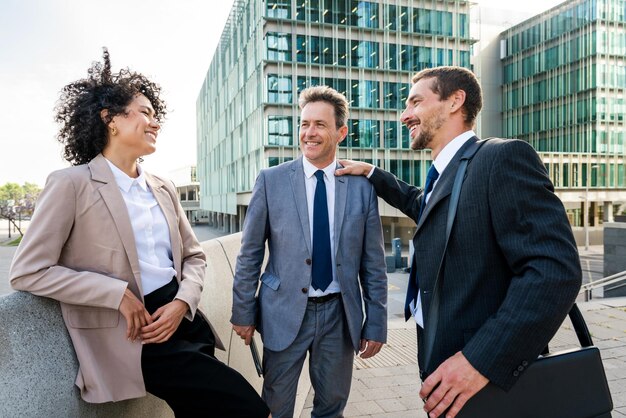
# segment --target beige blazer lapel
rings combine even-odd
[[[100,153],[88,164],[91,174],[92,181],[98,182],[103,184],[98,190],[104,201],[116,226],[117,231],[120,237],[132,269],[133,275],[135,279],[135,283],[129,283],[133,292],[143,300],[143,295],[139,263],[133,231],[126,205],[117,184],[105,158]]]
[[[180,281],[182,277],[181,267],[182,263],[181,259],[182,255],[181,251],[182,245],[180,238],[176,213],[172,197],[166,189],[160,179],[156,178],[148,173],[145,173],[146,180],[165,217],[168,224],[174,267],[176,271],[178,280]]]

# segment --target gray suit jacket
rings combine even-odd
[[[537,154],[525,141],[493,139],[484,144],[469,164],[459,200],[457,213],[446,255],[435,345],[430,364],[424,364],[422,331],[418,330],[418,358],[421,370],[427,374],[432,372],[445,360],[460,350],[477,370],[495,384],[508,390],[543,350],[562,322],[574,301],[581,282],[581,269],[573,235],[562,204],[555,194],[544,166]],[[473,137],[460,149],[440,177],[418,224],[414,238],[415,252],[414,265],[422,298],[424,318],[426,324],[436,276],[444,246],[448,204],[460,158]],[[420,189],[402,182],[389,173],[376,169],[370,179],[380,197],[416,221],[423,197]]]
[[[311,277],[311,234],[309,224],[302,157],[260,172],[254,187],[244,226],[241,249],[237,261],[233,292],[233,306],[231,322],[237,325],[255,325],[261,334],[265,347],[273,351],[282,351],[293,342],[300,328],[306,308]],[[386,342],[387,320],[387,283],[381,225],[375,193],[370,183],[363,177],[336,177],[334,217],[335,221],[334,240],[336,271],[341,290],[343,305],[354,349],[358,350],[361,338],[382,342]],[[266,241],[269,248],[269,258],[265,271],[261,276]]]

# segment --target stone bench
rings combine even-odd
[[[166,403],[151,395],[143,398],[113,403],[91,404],[82,401],[74,384],[78,365],[70,340],[62,319],[59,305],[56,301],[22,292],[17,292],[0,298],[0,417],[134,417],[174,417]],[[258,377],[249,349],[232,330],[229,320],[232,306],[232,283],[236,256],[239,250],[241,234],[239,233],[201,243],[207,257],[207,269],[200,307],[211,321],[225,346],[226,351],[217,350],[216,355],[221,361],[236,369],[259,391],[263,380]],[[296,408],[298,417],[310,388],[306,363],[300,380]],[[259,351],[262,352],[262,343],[257,335],[256,340]]]

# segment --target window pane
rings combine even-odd
[[[278,116],[268,116],[268,125],[267,129],[268,133],[268,145],[292,146],[293,142],[292,117]]]

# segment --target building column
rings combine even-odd
[[[238,232],[243,230],[243,227],[245,219],[246,210],[246,206],[242,205],[238,206]]]
[[[592,213],[591,217],[592,221],[591,225],[595,226],[594,227],[599,225],[599,207],[597,203],[598,202],[590,202],[591,212]]]
[[[233,233],[238,232],[237,229],[237,216],[235,215],[229,215],[230,220],[229,233]]]
[[[604,214],[603,221],[606,222],[614,222],[613,204],[614,203],[605,201],[604,204]]]

